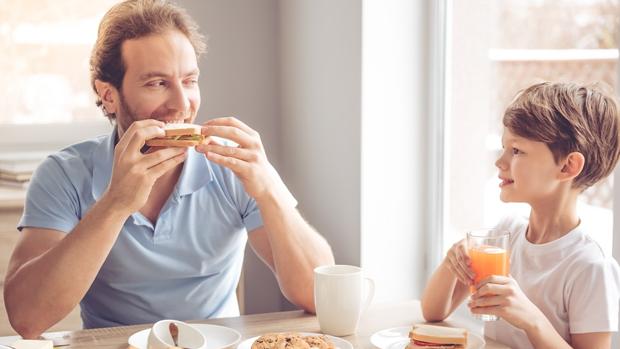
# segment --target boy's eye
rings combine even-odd
[[[522,154],[522,151],[516,148],[512,148],[512,153],[513,155]]]

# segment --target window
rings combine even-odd
[[[617,75],[619,19],[617,15],[620,5],[618,0],[555,1],[551,0],[516,0],[498,1],[473,0],[450,2],[452,11],[448,44],[448,63],[445,141],[444,228],[443,250],[447,250],[454,242],[464,237],[465,231],[474,227],[492,226],[504,215],[517,212],[527,215],[530,209],[524,204],[506,204],[500,202],[497,173],[494,163],[501,149],[502,117],[505,108],[518,91],[536,82],[545,80],[587,83],[601,81],[615,88]],[[579,210],[584,224],[611,256],[613,183],[611,176],[580,195]]]
[[[0,2],[0,67],[2,71],[0,89],[0,133],[6,144],[24,141],[22,125],[29,125],[29,133],[33,125],[68,124],[82,123],[87,130],[91,129],[97,133],[109,129],[109,124],[94,103],[94,95],[90,86],[89,75],[89,62],[90,52],[95,41],[100,18],[117,1],[107,0],[85,1],[73,0],[51,0],[31,1],[10,0]],[[50,133],[40,132],[44,135]]]

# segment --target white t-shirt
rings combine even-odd
[[[618,331],[618,318],[620,290],[620,268],[614,259],[605,255],[599,245],[578,226],[561,238],[545,244],[533,244],[525,238],[528,221],[525,217],[511,217],[500,222],[496,228],[510,231],[510,273],[528,298],[540,309],[561,336],[570,344],[570,334]],[[525,332],[501,320],[485,323],[485,335],[516,349],[533,348]]]

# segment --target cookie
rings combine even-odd
[[[304,339],[309,345],[311,349],[335,349],[334,345],[329,340],[326,336],[322,335],[318,336],[305,336]]]
[[[276,348],[276,344],[280,336],[279,334],[271,333],[269,333],[261,336],[255,340],[251,347],[251,349],[274,349]]]
[[[309,336],[302,336],[298,333],[292,332],[287,333],[271,333],[261,336],[255,340],[250,349],[335,349],[335,347],[327,337],[323,335]]]
[[[297,333],[282,333],[279,337],[276,343],[275,349],[310,349],[309,345],[302,336]]]

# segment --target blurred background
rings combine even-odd
[[[470,0],[466,1],[352,0],[183,0],[176,3],[188,9],[208,39],[208,52],[200,59],[202,104],[198,121],[233,114],[260,132],[269,158],[297,198],[302,215],[332,244],[337,263],[359,265],[377,282],[375,302],[419,298],[426,279],[442,258],[445,250],[471,229],[492,225],[507,213],[528,214],[527,207],[500,203],[495,159],[499,155],[502,111],[520,89],[542,80],[606,83],[615,92],[618,73],[619,0]],[[110,132],[112,126],[96,107],[89,81],[88,61],[100,18],[115,1],[105,0],[0,0],[0,238],[0,280],[17,236],[15,224],[20,214],[30,173],[43,156],[79,140]],[[239,294],[242,313],[259,313],[293,308],[281,295],[271,272],[248,250]],[[620,197],[611,177],[585,192],[580,203],[583,221],[608,253],[618,256],[620,243],[613,239],[614,199]],[[72,329],[80,326],[76,311],[54,329]],[[12,334],[4,311],[0,311],[0,335]]]

